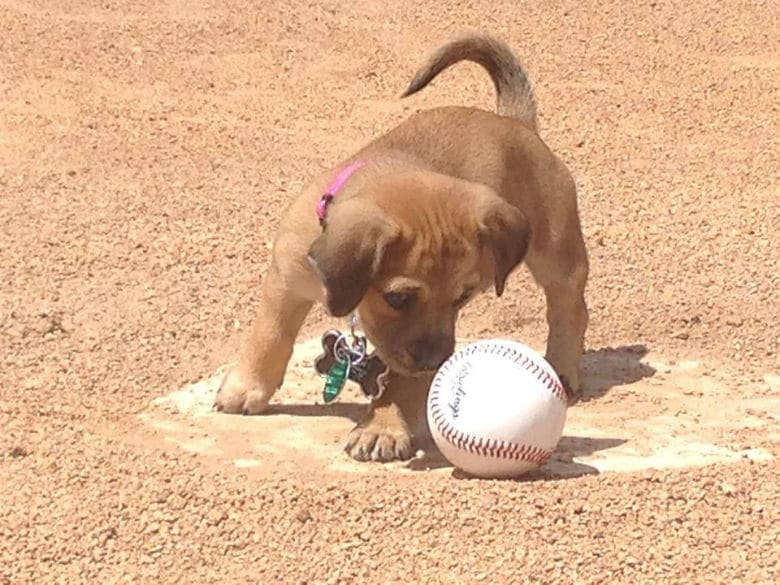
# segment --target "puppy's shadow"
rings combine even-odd
[[[281,403],[271,404],[264,416],[282,415],[286,415],[298,417],[337,417],[349,419],[356,424],[365,416],[366,410],[366,404],[355,402],[335,402],[331,404],[285,404]]]
[[[574,402],[588,402],[602,397],[611,389],[615,387],[634,383],[646,378],[651,377],[656,373],[655,369],[642,361],[649,351],[646,346],[639,344],[619,346],[615,348],[609,347],[586,351],[583,356],[583,388],[581,394]]]
[[[648,353],[647,347],[639,344],[619,346],[615,348],[609,347],[586,351],[583,357],[583,390],[576,402],[587,402],[601,397],[614,387],[633,383],[654,375],[656,370],[641,361]],[[334,416],[347,418],[356,423],[361,419],[366,410],[366,404],[359,402],[337,402],[330,404],[293,404],[275,403],[270,405],[266,415],[286,415],[308,417]]]

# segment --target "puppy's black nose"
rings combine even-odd
[[[419,339],[412,343],[410,350],[410,354],[414,362],[416,368],[421,371],[432,371],[438,369],[449,357],[453,353],[455,345],[455,341],[453,337],[447,336],[426,336]]]

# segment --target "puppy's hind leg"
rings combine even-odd
[[[589,268],[587,254],[581,231],[578,224],[575,229],[566,231],[565,240],[557,246],[552,246],[542,253],[530,253],[527,259],[527,264],[534,278],[544,290],[547,309],[546,316],[549,330],[547,339],[546,358],[559,375],[571,398],[579,394],[581,389],[581,360],[584,349],[584,341],[589,318],[584,293],[588,278]]]

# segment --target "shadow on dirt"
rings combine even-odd
[[[641,344],[620,346],[614,349],[610,347],[586,351],[583,357],[583,388],[581,396],[573,403],[593,401],[601,397],[614,387],[631,384],[652,376],[656,373],[656,369],[641,361],[649,352],[647,347]]]
[[[625,444],[627,440],[616,438],[596,438],[564,435],[560,440],[551,460],[543,467],[538,470],[531,472],[514,481],[526,481],[560,479],[566,479],[588,475],[594,475],[599,473],[598,469],[586,464],[573,461],[573,458],[587,456],[597,452]],[[422,456],[409,462],[406,467],[411,470],[420,471],[452,467],[431,439],[426,439],[420,447],[425,452]],[[477,479],[458,469],[453,469],[453,477],[460,479]]]
[[[331,404],[270,404],[268,410],[261,416],[286,415],[301,417],[339,417],[348,419],[356,423],[364,417],[368,407],[365,403],[349,402],[335,402]]]
[[[613,387],[631,384],[654,375],[657,370],[641,361],[649,352],[647,347],[640,344],[585,351],[583,358],[583,391],[577,402],[588,402],[599,398],[608,392]],[[335,402],[331,404],[272,404],[264,415],[286,415],[307,417],[332,416],[348,418],[356,423],[361,419],[367,408],[366,403],[348,402]]]

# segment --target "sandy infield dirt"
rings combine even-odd
[[[106,0],[0,0],[0,446],[0,585],[59,583],[313,584],[389,583],[689,583],[768,584],[780,581],[780,185],[777,2],[458,1]],[[474,64],[457,65],[412,99],[397,98],[425,55],[456,32],[483,30],[508,40],[528,69],[538,95],[541,135],[570,166],[579,185],[582,219],[592,264],[584,399],[572,407],[554,461],[521,482],[464,479],[428,446],[409,463],[356,464],[341,448],[365,401],[351,385],[336,404],[323,406],[311,362],[322,331],[336,323],[317,309],[302,330],[288,378],[265,417],[214,414],[210,408],[218,378],[248,329],[281,210],[311,176],[419,109],[446,104],[495,106],[491,80]],[[542,295],[524,270],[512,278],[502,300],[485,294],[465,310],[458,333],[463,343],[488,336],[516,338],[542,350],[546,331]]]

